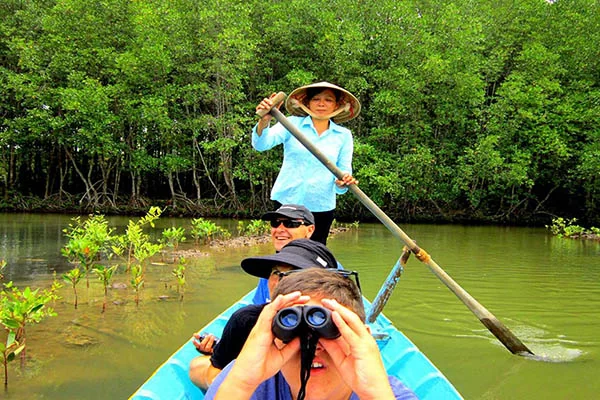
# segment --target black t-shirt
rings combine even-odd
[[[253,304],[244,307],[234,312],[224,328],[222,336],[214,348],[211,358],[211,363],[215,368],[222,369],[238,356],[243,346],[263,309],[266,304],[255,305]]]

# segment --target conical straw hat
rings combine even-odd
[[[287,110],[291,115],[300,116],[304,116],[308,115],[306,106],[304,103],[306,96],[306,92],[308,88],[327,88],[339,91],[341,94],[339,108],[332,118],[335,123],[342,123],[350,120],[359,115],[361,108],[360,103],[356,97],[346,90],[333,84],[326,82],[318,82],[295,89],[287,98],[285,104]]]

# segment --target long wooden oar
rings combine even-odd
[[[498,339],[506,348],[514,354],[525,356],[533,354],[521,341],[490,312],[459,285],[433,260],[427,252],[422,249],[383,212],[357,185],[349,185],[349,190],[390,230],[392,234],[401,240],[419,260],[426,264],[437,277],[460,299]],[[260,110],[256,112],[261,117],[269,113],[278,121],[339,179],[343,179],[344,173],[331,161],[290,122],[276,107],[273,107],[269,110]],[[280,92],[272,100],[274,106],[285,100],[285,93]]]

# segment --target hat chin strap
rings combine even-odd
[[[293,105],[301,109],[310,116],[315,119],[320,120],[327,120],[331,119],[344,112],[350,112],[350,107],[351,109],[350,103],[345,103],[344,106],[339,108],[332,113],[328,115],[324,116],[318,116],[314,115],[312,111],[307,108],[304,104],[296,99],[291,99]]]

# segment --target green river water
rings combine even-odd
[[[401,228],[432,256],[447,273],[500,320],[535,353],[548,361],[542,362],[513,355],[502,346],[458,298],[447,289],[425,266],[412,257],[384,312],[448,378],[466,399],[595,399],[600,397],[600,242],[558,239],[542,228],[400,224]],[[189,259],[186,274],[187,284],[183,301],[178,301],[172,274],[172,256],[157,257],[149,268],[140,306],[136,307],[131,289],[110,290],[110,303],[105,314],[101,314],[103,288],[94,277],[88,291],[83,280],[79,285],[80,307],[74,310],[72,290],[65,285],[60,292],[62,297],[54,306],[59,315],[27,330],[28,349],[25,369],[16,362],[10,364],[8,393],[0,390],[0,399],[126,399],[164,360],[217,314],[254,287],[257,281],[239,268],[239,261],[246,256],[272,253],[270,244],[233,248],[200,248],[199,256]],[[66,215],[0,214],[0,258],[9,262],[4,281],[13,280],[18,287],[49,287],[54,270],[59,276],[71,268],[59,252],[65,240],[62,232],[72,218]],[[345,268],[359,271],[364,294],[372,301],[400,254],[402,246],[381,224],[361,224],[358,230],[342,233],[330,238],[328,245]],[[189,226],[189,219],[162,218],[155,231],[170,226]],[[110,218],[111,225],[123,227],[129,218]],[[122,271],[113,281],[126,283],[129,279]],[[236,221],[214,221],[232,229]],[[193,248],[192,243],[185,243],[182,248]]]

